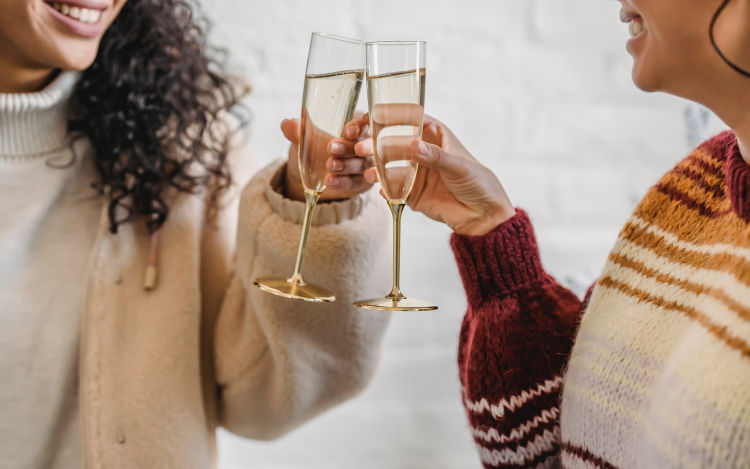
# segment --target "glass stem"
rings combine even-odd
[[[307,242],[312,218],[314,210],[320,196],[319,192],[312,191],[305,189],[305,211],[300,242],[298,249],[294,272],[292,276],[286,280],[290,283],[297,285],[303,285],[306,283],[302,280],[301,271],[305,249]]]
[[[393,220],[393,284],[391,292],[385,297],[389,299],[396,300],[405,298],[400,289],[400,255],[401,227],[401,218],[403,210],[406,205],[402,202],[395,202],[387,201],[392,214]]]

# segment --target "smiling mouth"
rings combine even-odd
[[[50,6],[63,15],[67,17],[82,23],[93,24],[98,22],[102,16],[103,10],[99,9],[81,7],[81,6],[60,2],[47,2]]]

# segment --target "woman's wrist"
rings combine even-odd
[[[491,213],[483,215],[469,222],[451,227],[456,234],[466,236],[483,236],[490,232],[500,225],[511,219],[517,214],[513,207],[503,207]]]
[[[280,193],[285,197],[292,200],[301,201],[305,201],[304,189],[301,183],[299,176],[295,174],[291,174],[290,166],[287,161],[285,169],[285,175],[283,179],[283,184],[280,188]]]

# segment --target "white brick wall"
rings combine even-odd
[[[323,31],[365,39],[423,39],[428,41],[426,111],[448,123],[474,154],[499,174],[514,202],[528,210],[535,223],[545,263],[551,273],[581,291],[597,275],[623,221],[649,186],[689,150],[686,126],[686,102],[663,95],[647,95],[636,90],[630,80],[631,60],[623,48],[627,32],[618,21],[618,2],[596,0],[264,0],[202,0],[214,23],[213,42],[229,46],[235,68],[250,77],[254,87],[252,140],[258,156],[266,160],[285,154],[286,144],[278,128],[281,118],[297,116],[310,31]],[[247,442],[222,432],[219,442],[220,468],[319,469],[380,468],[427,469],[479,467],[464,421],[455,362],[456,340],[465,305],[464,295],[447,242],[450,230],[410,211],[405,217],[403,286],[408,294],[439,302],[438,312],[396,314],[386,339],[380,371],[364,395],[334,410],[276,443]],[[693,107],[691,117],[700,132],[704,124],[699,110]],[[359,107],[366,107],[364,93]]]

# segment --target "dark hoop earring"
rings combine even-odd
[[[724,0],[723,2],[712,18],[710,25],[709,32],[711,43],[713,47],[717,53],[727,65],[737,72],[745,76],[746,77],[750,78],[750,72],[743,69],[735,64],[725,56],[718,46],[715,40],[714,33],[714,28],[719,16],[728,4],[730,0]]]

